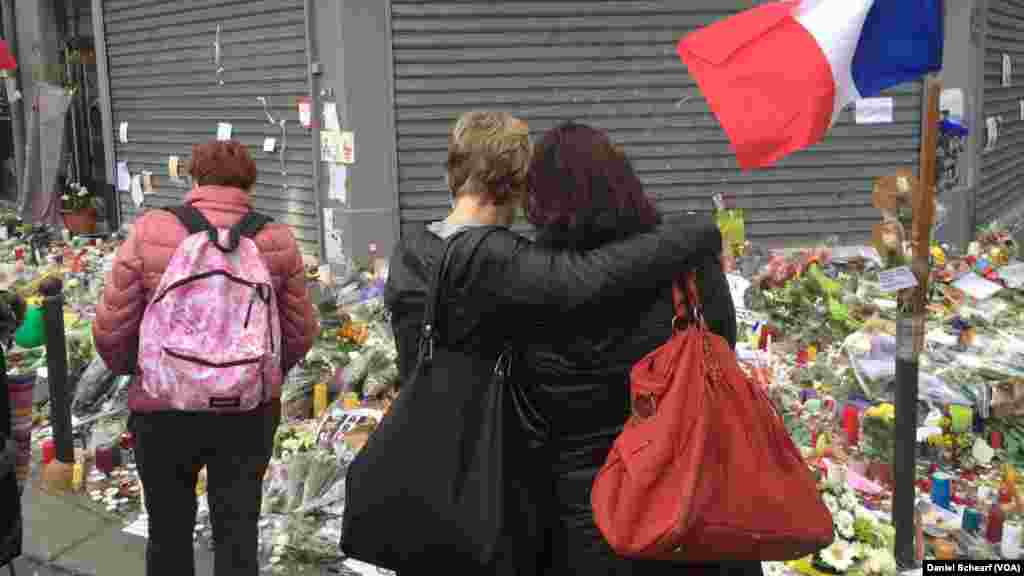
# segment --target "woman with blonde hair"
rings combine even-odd
[[[448,297],[448,333],[458,335],[448,346],[465,346],[482,353],[509,345],[522,349],[535,337],[531,329],[540,318],[555,320],[586,305],[596,305],[633,292],[646,293],[671,281],[673,273],[690,263],[721,252],[722,239],[710,217],[683,216],[669,220],[650,231],[588,250],[554,250],[538,246],[508,229],[525,199],[531,150],[527,123],[504,112],[473,111],[460,116],[450,135],[446,173],[453,208],[445,219],[404,232],[394,252],[385,294],[397,340],[400,369],[404,383],[414,368],[426,296],[434,267],[448,239],[465,230],[485,228],[491,229],[475,251],[461,250],[457,239],[452,246],[451,275],[445,278],[444,289]],[[546,536],[531,530],[528,514],[541,506],[536,488],[548,481],[544,468],[522,460],[505,465],[513,476],[505,482],[513,493],[506,496],[517,515],[506,518],[505,538],[492,565],[474,571],[487,574],[536,574],[548,565]],[[409,470],[430,470],[430,454],[422,454],[408,463]],[[403,576],[416,571],[433,571],[433,567],[403,567]],[[417,482],[415,473],[398,482]],[[415,534],[415,527],[401,526],[399,530]]]

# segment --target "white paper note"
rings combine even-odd
[[[334,208],[323,208],[324,228],[326,230],[330,230],[334,229],[335,225],[334,216]]]
[[[321,162],[335,163],[340,160],[340,137],[339,132],[327,130],[320,131],[321,143]]]
[[[998,117],[988,117],[986,120],[986,124],[987,134],[985,150],[990,151],[994,150],[998,142],[999,122]]]
[[[1002,286],[983,278],[975,273],[971,272],[966,274],[954,282],[952,286],[964,292],[968,295],[978,300],[984,300],[990,298],[1003,288]]]
[[[340,135],[340,144],[341,162],[345,164],[353,164],[355,156],[354,147],[354,133],[350,131],[343,131]]]
[[[337,111],[337,106],[335,102],[325,102],[323,106],[324,128],[327,130],[340,131],[341,127],[339,121]]]
[[[879,274],[879,280],[882,292],[895,292],[904,289],[916,287],[918,285],[916,277],[908,266],[903,266],[881,271]]]
[[[1006,283],[1008,287],[1016,289],[1024,286],[1024,263],[1016,263],[1004,267],[998,271],[1000,276]]]
[[[128,169],[128,165],[126,161],[119,161],[117,164],[116,178],[117,182],[117,189],[120,191],[130,191],[130,174]]]
[[[878,98],[867,98],[856,101],[856,108],[855,119],[857,124],[868,124],[893,123],[893,99],[889,97],[880,97]]]
[[[119,139],[120,143],[124,144],[128,143],[128,123],[123,121],[119,126]]]
[[[218,123],[217,134],[217,141],[223,141],[230,140],[232,136],[232,125],[229,123],[225,123],[221,122],[223,123]]]
[[[960,118],[964,118],[964,99],[963,92],[960,88],[943,89],[940,98],[940,111],[948,111],[951,117]]]
[[[1011,54],[1002,54],[1002,87],[1008,87],[1012,86],[1012,74],[1013,64]]]
[[[137,207],[141,207],[143,205],[144,201],[142,178],[142,174],[136,174],[132,176],[131,181],[130,191],[132,199]]]
[[[168,174],[170,179],[174,181],[180,180],[180,175],[179,171],[180,165],[180,157],[171,155],[168,159]]]
[[[1020,100],[1019,102],[1020,110],[1020,120],[1024,122],[1024,100]]]
[[[275,151],[276,147],[276,138],[269,137],[264,140],[263,151],[267,153],[271,153]]]
[[[348,170],[347,166],[343,164],[333,164],[331,167],[331,182],[329,198],[337,200],[343,204],[347,202]]]

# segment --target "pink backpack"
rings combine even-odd
[[[187,205],[170,209],[188,229],[189,235],[175,251],[145,311],[141,325],[139,352],[140,384],[143,392],[181,411],[230,413],[252,410],[268,400],[269,391],[279,385],[282,378],[280,321],[269,269],[252,239],[270,218],[251,212],[231,229],[214,229],[197,208]]]

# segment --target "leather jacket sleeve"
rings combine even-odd
[[[474,258],[479,263],[475,285],[496,304],[522,306],[534,313],[554,313],[576,309],[584,305],[669,282],[677,271],[710,255],[718,255],[722,249],[722,236],[710,217],[695,215],[676,215],[665,219],[656,231],[639,235],[586,252],[554,251],[536,246],[512,233],[490,235]]]

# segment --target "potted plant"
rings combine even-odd
[[[75,182],[67,182],[61,200],[63,221],[66,228],[74,234],[91,234],[96,231],[97,213],[94,196],[87,188]]]

